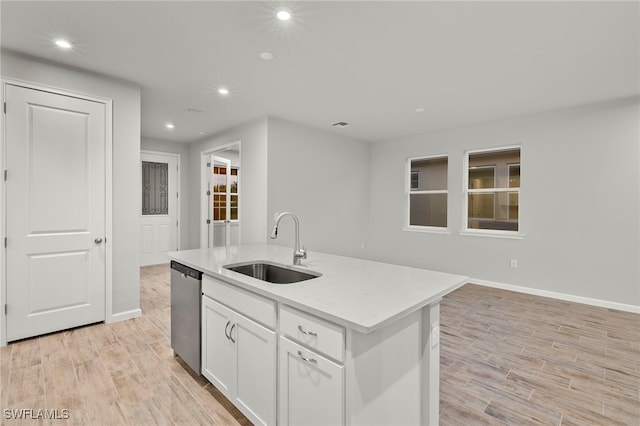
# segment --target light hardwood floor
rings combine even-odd
[[[527,424],[640,425],[640,315],[626,313],[467,284],[444,298],[441,308],[441,374],[440,413],[441,425]],[[169,270],[167,265],[141,268],[141,297],[142,317],[114,324],[98,324],[13,343],[0,350],[0,424],[127,424],[242,425],[250,423],[207,381],[188,372],[179,359],[174,358],[170,346]],[[69,420],[31,421],[7,419],[6,409],[48,409],[69,410]]]
[[[480,424],[609,425],[640,425],[640,315],[473,285],[466,285],[443,299],[441,307],[441,332],[440,417],[442,425]]]

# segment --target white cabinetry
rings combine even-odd
[[[230,284],[203,275],[202,328],[202,374],[208,379],[255,424],[272,425],[379,425],[400,424],[413,425],[438,423],[439,385],[439,299],[367,333],[362,333]],[[276,307],[279,313],[279,321],[276,320]]]
[[[284,337],[280,337],[279,362],[279,425],[344,425],[344,367]]]
[[[341,425],[345,424],[344,369],[345,332],[344,328],[285,306],[280,306],[279,390],[279,424],[284,425]]]
[[[275,323],[275,303],[258,295],[234,288],[205,276],[203,280],[202,316],[202,374],[210,381],[255,424],[276,425],[276,332],[266,327]],[[252,319],[245,315],[248,307],[255,307],[258,318]],[[273,314],[268,314],[270,305]],[[253,319],[262,320],[262,325]]]
[[[280,304],[278,396],[278,422],[283,425],[380,425],[399,424],[414,425],[425,424],[434,425],[438,423],[438,390],[439,362],[438,329],[439,305],[437,301],[366,335]]]

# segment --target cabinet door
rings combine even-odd
[[[239,314],[235,314],[235,326],[231,332],[232,338],[235,342],[235,370],[237,375],[235,395],[238,408],[249,417],[254,424],[275,425],[276,421],[276,347],[275,332],[270,330]]]
[[[234,386],[235,373],[233,364],[234,348],[233,342],[228,336],[233,322],[233,311],[203,295],[202,300],[202,374],[222,392],[227,398],[232,399]]]
[[[284,337],[280,337],[279,364],[279,424],[284,425],[344,425],[344,367],[333,362],[291,341]]]

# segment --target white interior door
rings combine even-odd
[[[6,233],[7,239],[6,260],[7,340],[11,341],[104,320],[106,271],[105,256],[105,151],[106,145],[105,104],[13,85],[6,85],[5,97],[6,105]]]
[[[142,196],[141,215],[141,230],[140,234],[141,242],[141,266],[168,263],[169,259],[166,252],[178,250],[178,165],[178,156],[142,152],[141,157],[142,183],[141,192]]]

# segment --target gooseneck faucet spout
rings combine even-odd
[[[300,248],[299,231],[299,221],[296,215],[290,212],[282,212],[276,217],[275,221],[270,237],[272,240],[277,238],[279,224],[282,218],[286,216],[291,216],[294,222],[295,226],[295,243],[293,257],[293,265],[301,265],[301,260],[307,258],[306,247]]]

